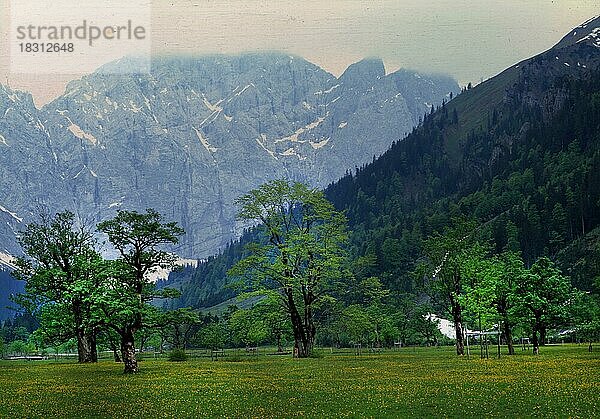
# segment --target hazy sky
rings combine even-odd
[[[383,58],[388,72],[403,67],[430,72],[442,72],[452,75],[462,84],[491,77],[510,65],[551,47],[573,27],[600,13],[600,3],[595,0],[372,0],[271,0],[154,0],[152,6],[152,53],[232,53],[261,50],[279,50],[300,55],[338,76],[348,65],[365,57],[376,56]],[[10,75],[6,48],[4,44],[0,50],[0,82],[33,93],[37,104],[43,104],[63,92],[66,82],[81,75],[41,76]],[[2,7],[2,40],[7,38],[8,0],[0,0]]]

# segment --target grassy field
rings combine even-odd
[[[479,416],[528,417],[592,417],[600,415],[600,351],[589,355],[585,346],[544,347],[539,357],[521,351],[514,357],[503,356],[500,360],[460,359],[453,355],[452,348],[417,349],[405,348],[401,351],[359,356],[330,354],[318,359],[294,360],[287,357],[263,356],[228,357],[215,362],[203,359],[174,364],[163,360],[146,360],[141,362],[142,373],[134,376],[121,375],[122,365],[104,361],[96,365],[80,365],[72,363],[6,361],[0,362],[0,418],[34,417],[282,417],[308,416],[313,417],[474,417]]]

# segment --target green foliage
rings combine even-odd
[[[258,318],[262,320],[271,338],[271,343],[276,344],[279,351],[283,351],[283,343],[293,336],[290,320],[286,312],[281,310],[281,306],[279,296],[276,292],[261,292],[263,297],[252,308],[252,310]]]
[[[321,299],[345,276],[344,265],[346,254],[343,246],[347,238],[345,229],[346,219],[324,197],[323,193],[301,184],[279,180],[269,182],[241,197],[237,202],[240,207],[239,218],[248,221],[260,222],[266,241],[253,243],[248,246],[249,255],[237,263],[228,273],[233,277],[238,278],[243,286],[251,290],[274,290],[280,297],[281,308],[289,314],[298,351],[301,356],[308,356],[314,343],[315,329],[312,307]]]
[[[94,362],[97,357],[95,350],[95,335],[98,323],[95,317],[99,309],[96,301],[93,296],[103,280],[104,262],[94,248],[95,243],[92,232],[78,225],[73,213],[66,211],[52,216],[48,213],[41,212],[39,222],[30,223],[18,238],[26,256],[17,258],[14,276],[18,279],[26,281],[25,294],[18,296],[15,300],[32,313],[37,314],[41,322],[42,331],[39,335],[49,344],[53,344],[63,342],[72,337],[76,337],[79,345],[79,362]],[[83,345],[87,341],[91,345]]]
[[[168,361],[175,362],[183,362],[188,360],[188,356],[184,349],[173,349],[168,355]]]
[[[344,309],[339,320],[341,331],[347,334],[351,343],[366,343],[371,341],[369,334],[370,335],[374,328],[366,311],[361,305],[351,305]]]
[[[259,317],[254,310],[241,310],[235,311],[229,320],[229,326],[233,334],[235,344],[236,343],[241,343],[246,346],[257,346],[265,340],[268,335],[268,328],[265,322]]]
[[[575,333],[578,338],[590,342],[600,342],[600,296],[583,293],[578,293],[573,304],[573,309],[574,317],[572,321],[576,326]]]
[[[8,352],[15,355],[26,355],[30,353],[30,351],[31,347],[25,342],[21,340],[15,340],[9,345]]]
[[[110,242],[121,256],[122,268],[127,268],[132,271],[129,277],[125,276],[121,278],[129,283],[140,293],[144,285],[148,282],[147,275],[154,272],[159,268],[173,269],[177,256],[157,248],[162,245],[178,243],[178,237],[185,232],[173,222],[164,222],[162,216],[153,209],[147,209],[146,213],[142,214],[135,211],[118,211],[116,218],[99,223],[98,230],[103,233],[107,234]]]
[[[194,341],[197,347],[207,348],[213,350],[215,350],[223,348],[226,342],[229,332],[225,324],[221,322],[211,322],[200,329],[195,336]]]
[[[196,312],[189,308],[183,308],[183,309],[155,312],[153,317],[148,322],[151,327],[159,330],[163,340],[170,344],[177,349],[185,349],[189,344],[192,337],[198,329],[201,322],[200,315]]]

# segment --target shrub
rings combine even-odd
[[[184,350],[180,349],[175,349],[170,352],[168,356],[168,360],[174,362],[180,362],[187,361],[188,357]]]
[[[313,349],[310,354],[309,357],[310,358],[314,358],[318,359],[320,358],[324,358],[325,355],[323,351],[319,349]]]

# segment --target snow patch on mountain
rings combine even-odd
[[[0,205],[0,211],[1,211],[8,214],[19,223],[23,222],[23,218],[19,217],[18,216],[16,213],[11,211]]]
[[[72,179],[77,179],[83,172],[87,170],[92,176],[96,178],[98,177],[96,173],[85,165],[84,165],[75,176],[72,177]]]
[[[133,100],[130,100],[129,102],[130,108],[129,108],[132,112],[137,113],[138,113],[143,109],[137,105],[133,101]]]
[[[327,138],[319,142],[317,142],[309,141],[309,143],[313,149],[319,149],[327,145],[330,139],[331,138]]]
[[[341,84],[337,84],[328,89],[323,91],[318,91],[313,94],[315,95],[321,95],[331,93],[331,92],[341,86],[339,85]]]
[[[67,127],[70,132],[76,137],[80,139],[84,139],[88,141],[93,145],[97,145],[98,141],[93,135],[86,132],[78,125],[72,122],[70,118],[66,117],[69,122],[71,124]]]
[[[16,260],[12,255],[1,252],[0,253],[0,266],[4,266],[9,268],[11,269],[15,269],[17,268],[15,264]]]
[[[583,42],[584,41],[591,40],[593,45],[599,48],[600,48],[600,27],[597,27],[591,31],[588,35],[578,40],[577,43]]]
[[[172,270],[158,267],[154,270],[146,275],[146,276],[149,281],[154,283],[161,279],[167,279]],[[198,265],[198,260],[194,259],[187,259],[178,257],[177,261],[175,263],[176,267],[191,267],[196,268]]]
[[[275,139],[274,143],[286,142],[287,141],[296,142],[300,142],[299,137],[300,135],[317,127],[328,117],[329,113],[324,116],[319,118],[315,121],[305,126],[298,129],[292,135],[279,139]]]
[[[456,338],[454,323],[446,319],[441,318],[433,314],[428,314],[424,316],[426,320],[437,323],[437,327],[441,334],[448,338],[452,339]]]
[[[261,140],[257,138],[255,139],[258,144],[272,157],[276,160],[278,160],[278,159],[274,152],[268,149],[265,145],[266,141],[267,143],[267,138],[265,134],[261,134],[262,142],[261,141]]]
[[[252,83],[251,83],[247,85],[246,85],[242,90],[236,93],[235,92],[235,96],[239,96],[243,93],[248,89],[251,87],[255,87],[256,86]]]
[[[280,155],[288,157],[291,156],[295,156],[300,160],[306,160],[306,157],[301,156],[294,148],[288,148],[288,149],[283,152],[284,153],[279,153]]]
[[[210,144],[206,138],[202,135],[201,131],[197,129],[194,127],[192,127],[196,133],[197,136],[200,141],[207,151],[213,153],[219,150],[215,147]]]
[[[202,94],[203,102],[206,107],[212,112],[222,112],[223,108],[219,106],[223,101],[222,99],[213,104],[211,104],[205,96],[206,95]]]

